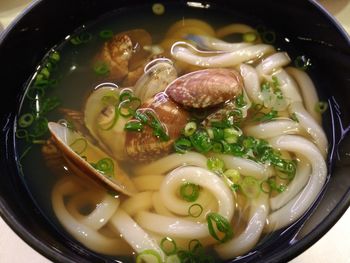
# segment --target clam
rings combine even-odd
[[[156,94],[162,91],[164,91],[168,84],[177,78],[177,72],[171,60],[164,58],[159,58],[154,60],[147,64],[144,70],[144,74],[139,78],[134,87],[135,96],[137,96],[143,102],[151,98]]]
[[[51,121],[48,126],[55,143],[63,155],[74,171],[79,171],[78,174],[83,174],[88,176],[95,181],[114,190],[130,196],[136,193],[137,191],[133,183],[125,172],[121,168],[116,161],[103,151],[88,141],[85,137],[63,125],[52,122]]]
[[[142,131],[128,132],[126,134],[125,148],[128,155],[131,158],[138,161],[148,161],[157,159],[171,152],[175,139],[179,137],[182,129],[189,120],[189,113],[172,101],[165,93],[162,92],[157,94],[152,98],[145,102],[138,110],[138,112],[147,114],[155,118],[163,127],[168,136],[168,140],[162,140],[154,135],[154,131],[150,126],[145,125]],[[130,122],[135,121],[133,118]]]
[[[116,106],[119,104],[119,97],[122,90],[116,85],[112,83],[103,83],[95,88],[88,98],[84,108],[84,121],[85,125],[93,137],[98,141],[100,146],[107,152],[117,160],[124,160],[127,156],[124,148],[125,138],[124,126],[129,119],[118,115]]]
[[[242,92],[243,86],[243,82],[239,73],[235,69],[216,68],[211,69],[199,70],[180,77],[173,81],[166,89],[166,94],[176,102],[184,106],[192,108],[203,108],[215,106],[226,101],[234,98]]]

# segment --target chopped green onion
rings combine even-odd
[[[305,56],[303,55],[301,56],[299,56],[295,58],[294,63],[295,67],[302,70],[307,70],[312,64],[311,65],[311,60]]]
[[[29,141],[29,134],[27,130],[23,129],[17,129],[16,132],[16,138],[21,139],[26,139],[24,140]]]
[[[232,143],[236,143],[238,139],[238,135],[239,136],[243,133],[238,133],[240,132],[236,129],[234,128],[225,128],[224,131],[224,139],[227,143],[232,144]]]
[[[216,142],[214,143],[213,143],[212,147],[212,151],[216,153],[220,153],[223,152],[223,146],[220,142]]]
[[[70,42],[74,45],[79,45],[85,43],[87,43],[92,39],[92,35],[90,33],[86,32],[83,32],[79,34],[80,35],[74,36],[74,37],[70,39]]]
[[[53,51],[49,56],[49,60],[54,63],[56,63],[60,61],[60,55],[58,51]]]
[[[107,63],[103,62],[97,62],[94,66],[94,68],[93,66],[94,71],[97,75],[104,76],[108,75],[110,72],[109,65],[108,67]]]
[[[112,30],[103,30],[99,32],[99,36],[103,39],[109,39],[113,38],[114,34]]]
[[[26,113],[22,115],[21,116],[18,121],[18,125],[22,128],[24,128],[28,127],[33,123],[34,119],[34,118],[33,114],[29,113]]]
[[[247,105],[247,103],[244,99],[244,94],[242,93],[236,97],[235,100],[235,104],[238,108],[242,108]]]
[[[142,251],[136,258],[136,263],[151,262],[158,263],[162,263],[162,260],[160,255],[157,251],[150,249],[149,249]]]
[[[174,143],[174,147],[176,152],[180,153],[184,153],[192,148],[192,144],[190,140],[186,138],[181,138],[180,136]]]
[[[164,14],[165,10],[165,8],[163,4],[159,3],[156,3],[152,5],[152,9],[153,13],[157,15],[161,15]]]
[[[122,101],[121,102],[118,107],[119,114],[125,118],[130,117],[134,115],[141,104],[141,100],[139,98],[135,97],[131,97],[130,99],[126,99]]]
[[[238,170],[234,169],[227,169],[224,173],[224,174],[231,182],[235,183],[239,183],[241,180],[241,176]]]
[[[78,138],[69,145],[70,148],[79,155],[81,155],[87,149],[88,145],[88,143],[86,139],[84,138]]]
[[[177,251],[177,246],[175,240],[169,237],[165,237],[161,240],[160,245],[160,246],[163,252],[168,256],[176,253]]]
[[[112,159],[108,158],[104,158],[100,160],[95,164],[92,164],[93,167],[97,170],[103,174],[108,176],[111,177],[114,175],[114,163]]]
[[[184,130],[184,135],[187,137],[191,136],[192,135],[193,135],[197,128],[197,124],[194,122],[190,122],[186,124]]]
[[[152,110],[148,110],[144,112],[149,119],[149,123],[148,124],[153,130],[153,135],[160,139],[162,141],[168,141],[170,138],[167,132],[167,130],[163,123],[160,121],[156,113]]]
[[[180,188],[180,196],[185,200],[188,202],[193,202],[197,200],[199,196],[199,191],[200,189],[198,185],[192,183],[186,182],[188,183],[184,183]]]
[[[266,31],[262,33],[262,38],[264,42],[268,44],[272,44],[275,43],[276,39],[276,33],[272,31]]]
[[[224,243],[229,240],[233,237],[233,231],[232,227],[227,219],[218,213],[212,212],[207,215],[207,220],[209,232],[213,238],[217,240],[221,243]]]
[[[121,102],[125,100],[129,100],[134,97],[133,94],[132,90],[128,89],[123,89],[120,94],[119,97],[119,101]]]
[[[323,113],[328,109],[328,103],[324,101],[319,101],[315,106],[315,111],[322,114]]]
[[[138,120],[143,124],[148,124],[149,120],[150,121],[147,115],[142,112],[138,110],[137,110],[134,117]]]
[[[203,245],[201,243],[198,239],[192,239],[188,244],[188,250],[195,254],[202,254],[204,251]]]
[[[259,183],[257,179],[251,176],[245,176],[242,180],[240,186],[240,188],[245,195],[249,198],[253,198],[251,199],[258,197],[258,196],[260,192],[260,187]]]
[[[196,218],[200,216],[201,215],[203,211],[203,207],[199,204],[193,204],[189,207],[188,212],[189,216]]]
[[[196,130],[194,134],[190,137],[191,142],[193,146],[198,152],[205,153],[209,151],[212,147],[211,141],[206,131],[202,130]]]
[[[31,130],[30,136],[34,138],[37,138],[43,136],[48,130],[48,122],[47,118],[40,116],[39,116],[33,123],[31,126],[32,129]]]
[[[209,157],[207,161],[207,165],[208,169],[214,172],[217,172],[222,173],[225,167],[223,166],[225,166],[224,161],[217,157]]]
[[[252,43],[256,41],[257,40],[257,36],[255,32],[246,32],[248,33],[244,33],[243,36],[243,41],[245,42]]]
[[[127,122],[124,127],[124,130],[134,132],[141,132],[143,129],[143,125],[140,121],[136,120],[131,120]]]
[[[295,112],[291,114],[290,118],[294,121],[298,123],[299,123],[299,121]]]
[[[28,99],[33,100],[39,99],[40,98],[44,96],[45,94],[44,88],[42,87],[35,86],[30,88],[29,88],[26,95]]]
[[[221,141],[220,140],[224,139],[224,131],[220,128],[212,127],[214,128],[211,128],[213,134],[213,138],[211,138],[217,141]]]
[[[265,114],[262,114],[262,116],[255,117],[253,120],[255,121],[262,122],[266,122],[271,120],[277,117],[278,117],[278,111],[274,110],[271,110],[271,111]]]
[[[53,110],[58,107],[61,103],[59,99],[56,97],[49,97],[45,99],[44,99],[41,104],[40,107],[40,113],[43,114],[44,114]]]

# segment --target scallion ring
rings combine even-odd
[[[181,137],[175,141],[174,144],[174,148],[177,153],[184,153],[192,148],[192,144],[190,140],[186,138],[181,138]]]
[[[136,120],[131,120],[129,121],[125,124],[124,129],[125,131],[136,132],[141,132],[143,129],[143,125],[140,121]]]
[[[223,160],[217,157],[209,157],[207,161],[207,166],[209,170],[216,172],[222,173],[225,167]]]
[[[29,134],[27,130],[23,129],[17,129],[16,132],[16,138],[21,139],[26,139],[24,140],[29,141]]]
[[[199,196],[200,187],[198,185],[188,182],[187,182],[183,184],[182,185],[180,188],[180,196],[185,200],[188,202],[193,202],[197,200]]]
[[[99,32],[99,36],[103,39],[109,39],[113,38],[114,34],[112,30],[106,30],[108,29],[104,30],[103,30]]]
[[[268,44],[272,44],[275,43],[276,39],[276,33],[272,31],[266,31],[262,33],[262,38],[264,42]]]
[[[224,243],[229,240],[233,237],[233,231],[232,227],[227,219],[218,213],[212,212],[207,215],[207,217],[208,229],[211,236],[215,239],[221,243]],[[224,235],[222,236],[217,234],[219,233],[216,232],[220,232]]]
[[[149,249],[142,251],[136,258],[136,263],[151,262],[162,263],[162,260],[160,255],[157,251],[150,249]]]
[[[255,42],[257,40],[257,36],[255,32],[247,32],[243,34],[242,38],[244,42],[251,43]]]
[[[319,101],[315,106],[315,111],[322,114],[323,113],[326,111],[327,111],[328,107],[328,103],[324,101]]]
[[[100,76],[105,76],[109,74],[110,72],[110,70],[108,64],[104,62],[100,61],[101,62],[98,62],[94,65],[93,69],[96,74]]]
[[[112,159],[108,158],[104,158],[100,160],[95,164],[91,166],[95,167],[94,168],[103,174],[108,176],[111,177],[113,176],[114,172],[114,163]]]
[[[192,204],[188,209],[188,213],[191,217],[195,218],[199,217],[202,213],[203,211],[203,207],[199,204],[195,203],[197,204]]]
[[[85,138],[79,138],[75,140],[74,140],[69,146],[73,151],[79,155],[82,155],[80,154],[84,153],[88,146],[88,142],[87,141]]]
[[[184,135],[187,137],[191,136],[192,135],[193,135],[197,128],[197,124],[194,122],[190,122],[186,124],[184,128]]]
[[[160,245],[160,246],[164,253],[168,256],[174,254],[176,254],[177,250],[177,246],[175,240],[169,237],[165,237],[161,240]]]
[[[28,127],[33,123],[34,119],[34,118],[33,114],[29,113],[26,113],[21,115],[18,121],[18,125],[22,128],[24,128]]]
[[[240,186],[240,188],[245,195],[249,198],[257,198],[259,195],[260,191],[260,187],[259,183],[257,179],[251,176],[244,176],[242,180]]]

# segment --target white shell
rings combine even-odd
[[[125,172],[120,167],[116,161],[103,151],[89,142],[88,140],[78,133],[73,131],[67,127],[51,121],[48,125],[50,131],[57,146],[62,152],[64,156],[75,171],[80,170],[80,174],[84,174],[97,181],[111,188],[116,191],[121,192],[129,196],[134,195],[137,191],[133,183]],[[114,165],[113,175],[107,176],[95,169],[90,163],[95,163],[104,158],[108,158],[112,160]],[[83,138],[86,143],[86,148],[83,153],[86,159],[83,158],[71,148],[72,144],[77,140]]]
[[[112,83],[105,83],[100,85],[92,92],[88,98],[84,108],[84,121],[85,125],[88,129],[94,138],[100,143],[102,148],[109,153],[117,160],[123,160],[127,158],[124,146],[125,142],[125,136],[124,127],[129,118],[119,117],[115,125],[109,129],[101,129],[100,125],[101,119],[105,113],[106,106],[101,99],[105,96],[113,94],[117,98],[119,98],[119,94],[121,90],[118,86]]]

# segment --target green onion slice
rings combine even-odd
[[[256,198],[259,196],[260,190],[260,185],[257,179],[251,176],[245,176],[242,180],[240,186],[240,188],[245,195],[249,198]]]
[[[84,153],[88,146],[88,143],[86,139],[84,138],[79,138],[75,140],[69,145],[69,147],[80,156],[83,152]]]
[[[220,242],[220,243],[224,243],[229,240],[233,237],[233,231],[232,227],[227,219],[218,213],[212,212],[207,215],[207,220],[209,232],[213,238]]]
[[[21,116],[18,121],[18,125],[22,128],[24,128],[28,127],[33,123],[34,119],[34,118],[33,114],[29,113],[26,113],[22,115]]]
[[[141,132],[143,129],[143,125],[140,121],[136,120],[131,120],[127,122],[124,127],[124,130],[134,132]]]
[[[246,32],[248,33],[244,33],[242,37],[244,42],[252,43],[256,41],[257,40],[257,36],[255,32]]]
[[[104,30],[103,30],[99,32],[99,36],[103,39],[109,39],[113,38],[114,34],[112,30],[106,30],[108,29]]]
[[[174,148],[177,153],[184,153],[191,149],[192,147],[191,141],[190,140],[186,138],[181,138],[180,136],[174,143]]]
[[[263,41],[268,44],[272,44],[275,43],[276,39],[276,33],[272,31],[266,31],[261,34],[262,36]]]
[[[109,177],[112,177],[114,174],[114,163],[112,159],[108,158],[104,158],[100,160],[95,164],[91,164],[94,168],[103,174]]]
[[[177,246],[175,240],[169,237],[165,237],[161,240],[160,245],[160,246],[164,253],[169,256],[170,255],[175,254],[177,251]]]
[[[185,200],[188,202],[193,202],[197,200],[199,196],[199,192],[200,188],[198,185],[192,183],[186,182],[180,188],[180,196]]]
[[[154,263],[152,262],[158,263],[162,263],[162,260],[160,255],[157,251],[150,249],[149,249],[142,251],[136,258],[136,263],[150,262]]]
[[[93,69],[96,74],[100,76],[105,76],[109,74],[110,72],[110,70],[108,64],[106,62],[100,61],[101,62],[97,62],[94,66]]]
[[[195,203],[197,204],[193,204],[189,207],[188,212],[189,216],[196,218],[200,216],[201,215],[203,211],[203,207],[199,204]]]
[[[190,137],[191,142],[194,148],[199,152],[204,153],[208,152],[212,148],[212,144],[210,139],[206,131],[204,130],[196,130],[194,134],[191,136]]]
[[[224,170],[225,166],[223,160],[217,157],[209,157],[207,161],[207,166],[209,170],[216,172],[222,173]]]
[[[187,137],[191,136],[192,135],[193,135],[197,128],[197,124],[194,122],[190,122],[186,124],[184,130],[184,135]]]
[[[328,103],[323,101],[319,101],[315,106],[315,108],[316,112],[321,113],[321,114],[325,112],[328,108]]]

